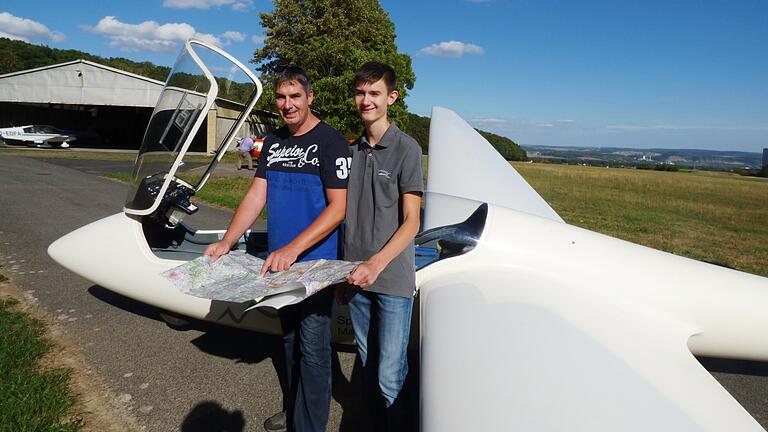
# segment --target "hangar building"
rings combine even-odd
[[[158,98],[164,86],[163,82],[86,60],[77,60],[69,62],[0,75],[0,127],[48,124],[64,130],[76,131],[80,136],[72,143],[73,147],[81,147],[137,150],[140,146],[145,129]],[[235,120],[239,103],[223,101],[213,106],[190,151],[209,152],[213,150]],[[250,133],[262,136],[273,127],[277,116],[271,113],[260,112],[253,114],[238,137]]]

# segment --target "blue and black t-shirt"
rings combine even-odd
[[[326,207],[328,202],[324,189],[346,189],[351,161],[351,153],[346,140],[340,133],[326,123],[321,121],[311,131],[299,136],[292,136],[285,126],[265,137],[255,177],[265,178],[267,183],[268,241],[269,252],[274,251],[286,245],[311,224]],[[338,230],[334,230],[331,234],[300,255],[298,261],[317,259],[339,259],[339,245]]]

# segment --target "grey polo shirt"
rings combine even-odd
[[[421,149],[416,141],[391,123],[381,140],[374,147],[370,146],[365,136],[359,138],[352,146],[352,162],[348,185],[344,253],[345,259],[351,261],[365,261],[380,250],[390,239],[399,227],[402,220],[402,194],[409,192],[423,192],[422,160]],[[406,249],[393,260],[381,273],[374,284],[368,287],[367,291],[408,297],[412,296],[415,288],[415,269],[414,246],[412,242]]]

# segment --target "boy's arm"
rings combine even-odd
[[[312,223],[288,244],[270,254],[263,265],[261,271],[262,276],[268,271],[283,271],[288,269],[296,260],[299,255],[332,232],[344,220],[346,209],[346,189],[325,189],[328,205]]]
[[[265,179],[259,177],[255,177],[248,191],[238,207],[224,235],[223,239],[215,243],[209,245],[204,252],[203,256],[210,256],[212,261],[216,260],[221,256],[227,254],[240,238],[255,221],[266,203],[267,183]]]
[[[396,258],[413,240],[418,231],[420,224],[420,214],[421,192],[407,192],[402,195],[402,199],[403,221],[394,234],[381,250],[366,261],[357,266],[348,277],[348,282],[355,285],[365,288],[374,283],[380,274],[392,260]]]

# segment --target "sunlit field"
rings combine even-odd
[[[713,172],[669,172],[543,164],[514,163],[514,167],[550,204],[568,223],[619,238],[679,255],[721,264],[752,273],[768,276],[768,179]]]

